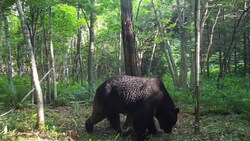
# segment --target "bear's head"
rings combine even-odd
[[[155,116],[157,119],[159,123],[161,129],[164,130],[165,133],[171,133],[172,131],[173,126],[176,124],[177,120],[177,116],[180,110],[179,108],[174,108],[170,110],[171,109],[165,109],[161,107],[158,107],[156,111],[156,115]]]

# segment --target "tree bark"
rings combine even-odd
[[[195,52],[196,52],[195,59],[195,89],[194,93],[195,99],[195,132],[197,135],[200,131],[199,123],[200,119],[200,96],[199,92],[200,84],[200,51],[201,37],[200,22],[201,18],[200,17],[200,0],[195,0],[195,41],[196,45]]]
[[[29,32],[25,15],[22,7],[21,2],[20,0],[17,0],[16,3],[18,11],[22,24],[22,26],[23,32],[27,47],[29,48],[29,53],[31,61],[31,65],[32,71],[33,79],[35,86],[37,96],[38,100],[38,106],[37,123],[37,128],[41,130],[44,130],[45,128],[44,109],[43,100],[43,96],[41,88],[39,81],[37,69],[36,65],[35,58],[32,45],[31,42],[30,36]]]
[[[2,14],[4,15],[4,19],[5,31],[6,40],[7,54],[7,64],[8,64],[7,66],[8,70],[7,68],[8,72],[7,70],[8,77],[8,81],[9,85],[13,86],[11,85],[13,85],[12,74],[12,55],[11,51],[12,53],[11,49],[10,40],[9,23],[9,20],[7,15],[5,14],[7,13]]]
[[[51,56],[52,72],[52,81],[54,90],[53,97],[55,100],[57,97],[57,91],[56,76],[56,72],[55,63],[54,54],[53,39],[53,20],[52,13],[52,9],[50,6],[50,50]]]
[[[94,93],[94,89],[93,82],[94,81],[93,74],[94,73],[93,70],[93,60],[94,44],[94,29],[95,15],[94,11],[91,11],[90,16],[89,34],[89,46],[88,61],[88,76],[89,90],[89,94],[93,94]],[[95,0],[93,0],[92,4],[93,6],[94,8],[95,6]]]
[[[137,76],[138,75],[137,60],[136,50],[135,43],[135,39],[134,28],[132,12],[132,0],[122,0],[120,1],[121,5],[121,18],[122,30],[122,34],[124,53],[125,67],[125,71],[127,75]]]

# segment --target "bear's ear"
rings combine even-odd
[[[175,111],[177,115],[178,114],[180,110],[178,106],[176,109],[175,107]]]

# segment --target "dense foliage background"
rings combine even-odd
[[[204,140],[246,140],[250,138],[250,118],[250,13],[250,0],[201,0],[201,51],[200,55],[201,75],[200,97],[201,109],[201,133],[198,137],[192,133],[194,100],[193,92],[194,88],[195,45],[194,14],[194,0],[133,0],[133,17],[137,56],[137,68],[140,76],[150,77],[154,76],[161,77],[177,105],[181,108],[180,120],[177,124],[176,131],[171,138],[175,140],[187,140],[191,139]],[[45,76],[41,84],[45,107],[46,132],[38,136],[42,138],[53,140],[57,138],[61,139],[70,138],[77,140],[105,139],[116,140],[120,137],[108,132],[99,132],[98,136],[86,134],[83,128],[85,118],[89,116],[91,111],[91,101],[94,95],[94,90],[108,77],[125,73],[124,57],[121,32],[121,16],[120,1],[114,0],[95,0],[94,5],[92,0],[22,0],[22,4],[25,14],[40,80]],[[28,98],[23,99],[33,87],[29,50],[26,46],[20,15],[17,10],[16,1],[12,0],[0,0],[0,134],[2,139],[35,138],[38,133],[34,131],[36,119],[36,107],[37,99],[33,91]],[[94,40],[90,40],[91,21],[94,25]],[[55,72],[51,71],[52,66],[54,61]],[[89,81],[89,75],[93,75],[93,81]],[[101,131],[107,125],[100,124]],[[89,63],[91,52],[93,63]],[[57,86],[52,84],[55,77]],[[90,42],[95,44],[90,49]],[[56,88],[57,96],[53,94]],[[93,68],[90,73],[88,68]],[[90,16],[94,13],[94,18]]]

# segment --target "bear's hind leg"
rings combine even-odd
[[[88,132],[92,132],[94,127],[92,126],[95,124],[103,120],[105,117],[104,115],[94,116],[92,115],[90,118],[89,117],[85,123],[85,127],[87,131]]]
[[[95,124],[101,121],[105,118],[106,118],[106,115],[103,109],[100,105],[95,102],[94,101],[93,109],[91,117],[88,118],[85,123],[85,127],[87,131],[88,132],[92,132],[94,127],[92,126]]]

